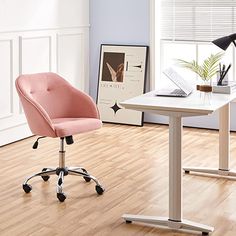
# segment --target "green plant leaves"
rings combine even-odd
[[[194,60],[189,62],[181,59],[178,59],[176,60],[178,65],[182,67],[190,70],[194,72],[200,76],[202,80],[206,80],[205,81],[209,80],[217,73],[218,69],[218,63],[221,59],[223,57],[224,53],[220,52],[216,54],[211,54],[208,58],[204,60],[202,65],[200,65]]]

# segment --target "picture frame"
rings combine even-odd
[[[97,104],[101,119],[104,122],[122,124],[126,124],[138,126],[143,126],[144,113],[139,111],[130,110],[126,109],[119,104],[121,102],[130,98],[141,95],[145,92],[145,87],[147,70],[148,50],[148,46],[144,45],[124,45],[102,44],[100,50],[100,59],[99,68],[98,81]]]

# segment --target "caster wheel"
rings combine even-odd
[[[95,186],[95,187],[97,194],[102,195],[105,190],[102,186],[98,185]]]
[[[64,202],[66,198],[66,195],[63,193],[57,193],[57,197],[60,202]]]
[[[131,224],[132,222],[133,221],[126,220],[126,224]]]
[[[50,176],[41,176],[42,178],[45,182],[49,180]],[[47,168],[43,168],[42,171],[47,171]]]
[[[41,176],[42,178],[45,182],[49,180],[50,176]]]
[[[90,182],[92,180],[88,177],[83,177],[86,182]]]
[[[91,178],[87,177],[83,177],[86,182],[90,182],[91,180]],[[87,170],[83,169],[81,170],[85,173],[88,173]]]
[[[23,184],[23,186],[22,186],[24,191],[26,192],[24,193],[28,193],[32,190],[32,186],[28,184]]]
[[[185,174],[189,174],[191,172],[187,170],[186,169]]]
[[[209,235],[209,233],[207,232],[202,232],[202,235]]]

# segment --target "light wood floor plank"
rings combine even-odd
[[[38,150],[32,150],[32,145],[35,140],[34,137],[5,146],[0,148],[1,169],[0,176],[0,235],[7,236],[64,236],[68,235],[77,236],[157,236],[161,235],[170,236],[186,236],[199,234],[180,232],[139,224],[126,225],[120,217],[124,213],[141,214],[167,216],[168,212],[168,126],[148,124],[141,127],[106,124],[100,130],[75,136],[75,144],[66,147],[66,160],[68,166],[83,166],[104,184],[106,191],[103,196],[97,196],[93,183],[85,183],[82,178],[73,176],[65,177],[64,190],[68,196],[65,203],[59,203],[55,195],[56,179],[53,175],[47,183],[43,182],[41,178],[36,178],[31,181],[34,190],[29,194],[25,194],[22,189],[21,184],[27,176],[39,171],[44,167],[56,167],[58,163],[58,151],[59,141],[55,139],[45,139],[40,141]],[[223,178],[204,177],[199,175],[183,175],[183,197],[184,218],[206,224],[214,226],[215,230],[212,236],[236,236],[236,181]],[[195,166],[218,167],[218,132],[200,129],[185,128],[183,140],[183,166]],[[236,133],[231,133],[231,166],[236,168]]]

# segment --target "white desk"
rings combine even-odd
[[[230,122],[229,116],[230,110],[230,102],[236,98],[236,94],[229,95],[223,94],[216,94],[212,93],[208,98],[204,99],[200,98],[200,94],[196,91],[187,98],[159,97],[155,96],[155,92],[153,90],[152,92],[136,97],[120,103],[125,108],[168,116],[169,116],[169,217],[162,217],[124,214],[122,217],[129,223],[135,221],[165,226],[174,229],[183,229],[199,231],[206,235],[215,229],[212,227],[185,220],[182,217],[182,117],[187,117],[208,115],[219,109],[219,116],[220,120],[219,135],[220,148],[219,153],[219,169],[207,169],[203,170],[198,168],[185,168],[185,171],[199,171],[207,173],[216,173],[226,175],[232,175],[236,176],[235,172],[229,170],[229,144],[230,134],[229,130]]]

